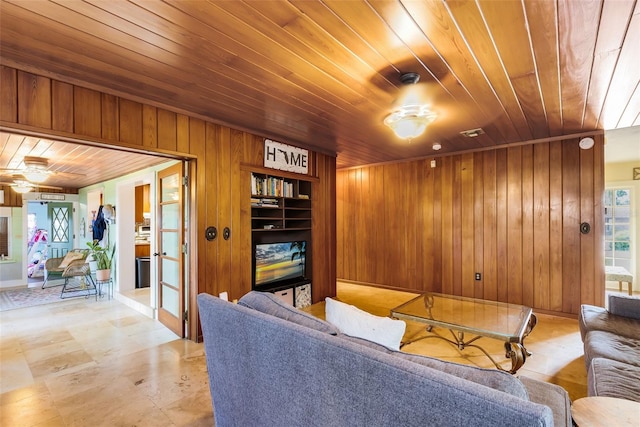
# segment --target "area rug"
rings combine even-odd
[[[55,286],[43,289],[39,287],[31,288],[13,289],[0,291],[0,311],[4,311],[63,301],[69,298],[78,297],[84,297],[88,294],[86,290],[81,290],[73,292],[65,292],[65,299],[59,297],[63,286]]]

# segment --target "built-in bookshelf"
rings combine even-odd
[[[256,171],[252,169],[250,174],[251,186],[251,235],[253,250],[253,289],[273,293],[284,301],[297,307],[303,307],[312,303],[312,217],[312,185],[314,178],[302,179],[286,172],[281,175],[273,175],[267,170]],[[256,281],[259,273],[265,276],[260,267],[272,262],[274,268],[269,267],[264,270],[269,272],[267,281]],[[300,272],[296,273],[298,266],[303,266]],[[284,260],[290,260],[292,264],[288,265]]]
[[[251,213],[252,231],[267,232],[290,230],[311,230],[311,182],[302,179],[284,178],[279,176],[257,173],[251,173]]]

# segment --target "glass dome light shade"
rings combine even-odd
[[[395,110],[384,119],[384,124],[390,127],[396,134],[399,138],[408,139],[412,139],[422,134],[430,123],[436,118],[436,114],[430,111],[427,105],[404,105]]]
[[[48,177],[49,176],[47,172],[46,171],[36,170],[26,170],[22,172],[22,175],[29,181],[37,183],[41,183],[45,181]]]

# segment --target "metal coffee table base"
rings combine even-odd
[[[522,367],[525,362],[527,357],[532,355],[525,347],[523,342],[533,329],[537,323],[537,319],[535,315],[531,314],[526,330],[520,342],[504,342],[505,352],[505,357],[511,360],[511,369],[505,369],[484,349],[480,346],[474,343],[483,336],[475,336],[466,342],[464,332],[448,329],[454,339],[450,339],[434,331],[434,326],[428,325],[425,331],[433,335],[418,336],[422,331],[418,332],[407,341],[401,344],[401,348],[414,342],[425,339],[432,338],[438,338],[448,342],[460,350],[470,347],[476,348],[486,355],[496,367],[498,369],[514,374]]]

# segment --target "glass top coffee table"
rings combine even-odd
[[[461,350],[467,347],[474,347],[483,352],[493,363],[499,369],[514,373],[523,365],[527,357],[531,355],[525,348],[523,341],[531,332],[536,325],[537,320],[530,307],[519,305],[434,293],[425,293],[391,310],[391,317],[404,320],[408,320],[426,324],[426,335],[421,331],[402,343],[401,347],[405,346],[422,339],[434,337],[446,340]],[[504,341],[507,358],[511,359],[511,369],[505,369],[486,351],[474,342],[483,337],[491,338]],[[450,331],[452,338],[442,336],[433,328],[444,328]],[[473,335],[471,339],[465,340],[465,333]]]

